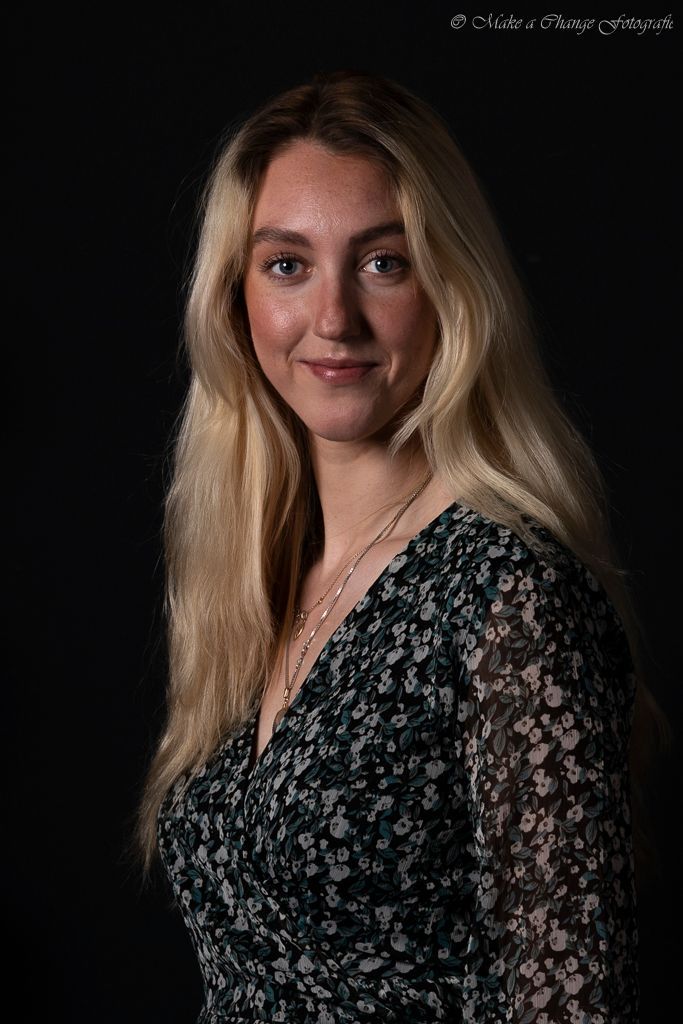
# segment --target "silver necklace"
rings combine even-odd
[[[305,641],[298,656],[291,679],[286,683],[283,694],[283,705],[274,716],[272,728],[277,728],[286,713],[289,703],[290,694],[294,686],[306,654],[318,631],[334,608],[349,580],[362,559],[393,527],[425,488],[431,479],[430,474],[408,498],[393,517],[380,531],[372,541],[353,557],[352,564],[317,623]],[[300,636],[309,613],[307,611],[299,628],[300,609],[296,611],[293,630],[293,639]],[[285,647],[285,679],[289,678],[289,641]],[[325,597],[341,574],[341,570],[323,596]],[[319,599],[309,612],[319,605],[322,599]]]

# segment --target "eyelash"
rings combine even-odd
[[[301,263],[302,261],[292,253],[280,252],[268,258],[259,264],[259,268],[268,275],[272,267],[281,262],[290,262]],[[400,265],[398,269],[405,269],[408,265],[407,261],[402,257],[388,250],[382,250],[377,251],[367,258],[366,263],[369,263],[375,260],[385,259],[390,258]],[[286,280],[289,278],[293,278],[297,275],[276,275],[272,274],[269,276],[282,280]],[[376,276],[390,276],[397,271],[389,271],[389,272],[373,275]]]

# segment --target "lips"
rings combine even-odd
[[[317,378],[330,383],[349,383],[361,380],[379,364],[369,361],[364,361],[352,359],[335,359],[323,358],[312,360],[302,360],[302,365]]]

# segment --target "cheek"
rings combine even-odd
[[[388,337],[394,336],[395,342],[394,350],[403,363],[408,362],[416,371],[424,369],[424,365],[430,363],[435,349],[437,333],[437,316],[428,303],[417,303],[413,300],[395,306],[389,313],[387,319]]]
[[[244,293],[248,324],[257,354],[260,348],[274,349],[286,344],[294,338],[299,330],[300,316],[295,303],[281,301],[270,289],[266,295],[258,284],[250,281],[249,276],[245,282]]]
[[[249,318],[255,342],[257,334],[264,344],[278,346],[291,341],[298,333],[299,319],[291,308],[281,306],[273,302],[256,309],[253,316]]]

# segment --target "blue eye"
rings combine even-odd
[[[260,269],[265,273],[275,277],[280,277],[284,278],[294,276],[296,272],[296,267],[299,265],[300,261],[290,254],[284,253],[278,253],[268,258],[260,264]],[[276,267],[280,268],[278,272],[274,271]]]
[[[376,269],[381,273],[388,269],[390,270],[392,268],[380,268],[378,264],[385,264],[393,262],[393,258],[391,257],[382,256],[373,258],[370,262],[375,265]]]
[[[278,258],[269,264],[269,269],[273,270],[276,266],[283,272],[279,273],[276,273],[276,276],[292,276],[295,271],[295,267],[298,261],[288,258]]]
[[[391,253],[382,251],[374,254],[369,260],[366,266],[375,265],[375,270],[369,272],[382,276],[386,276],[391,273],[393,273],[406,267],[406,261],[402,258]],[[394,264],[399,266],[387,266],[387,264]]]

